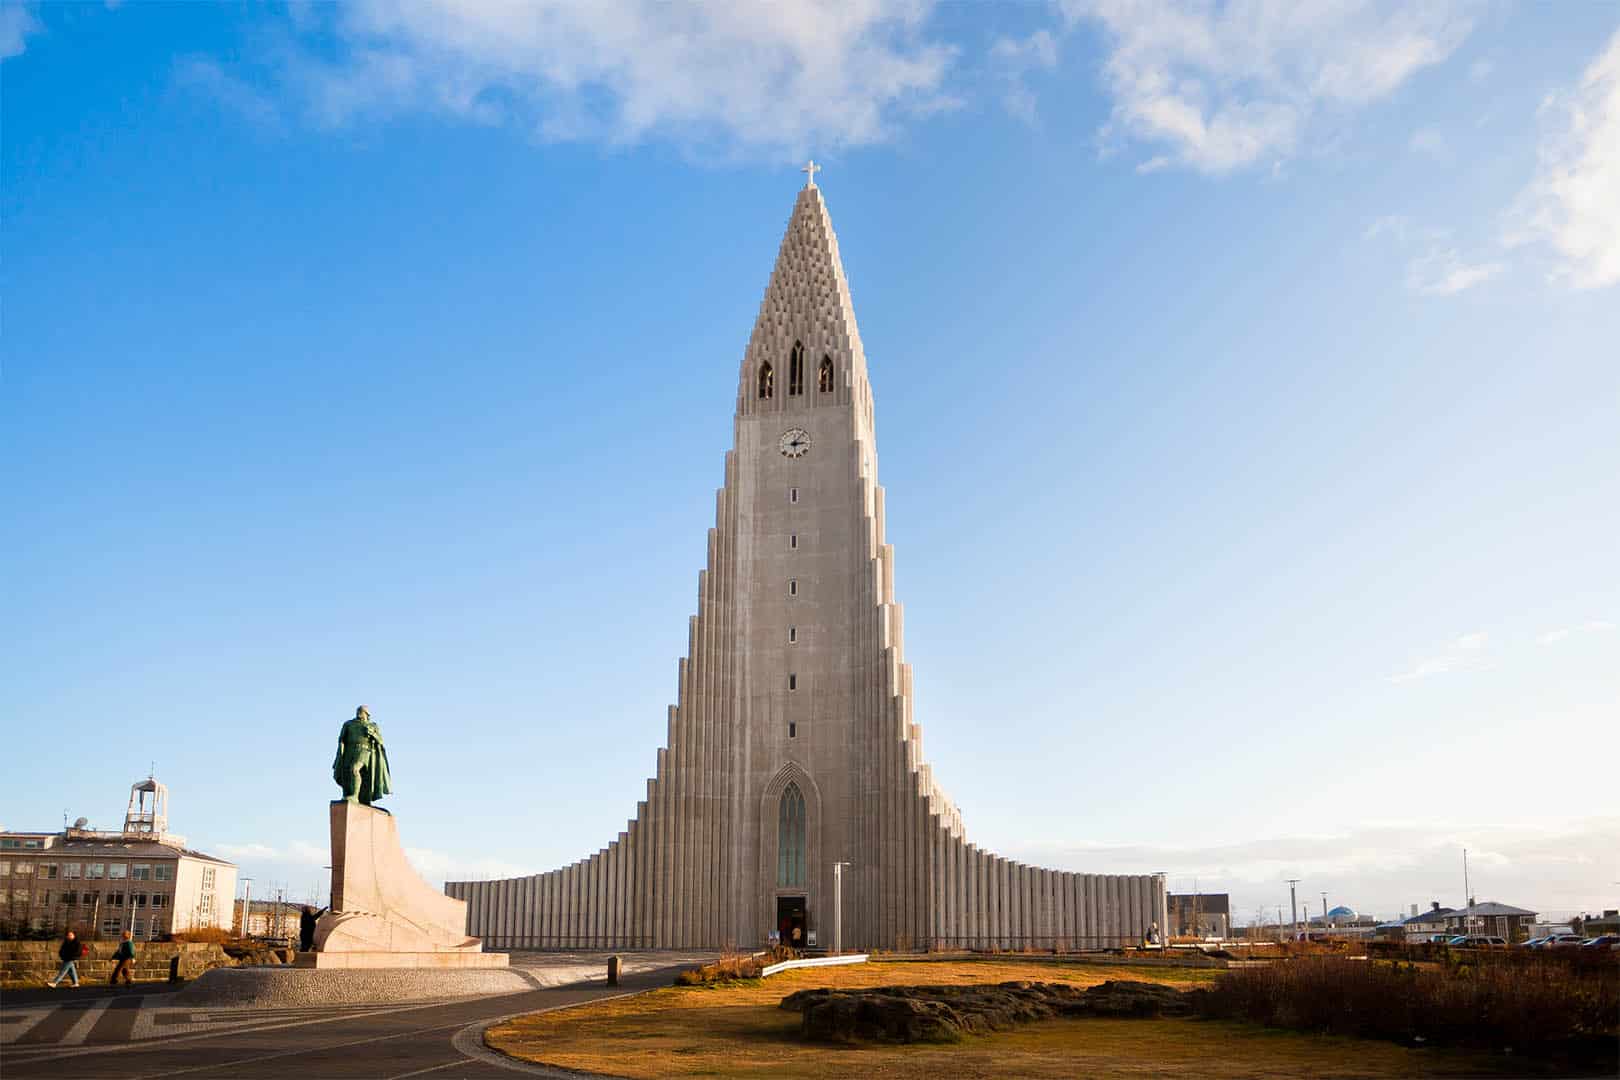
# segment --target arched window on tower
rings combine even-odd
[[[804,349],[801,343],[796,341],[791,351],[789,365],[788,392],[790,396],[803,394],[804,385]]]
[[[779,806],[778,865],[777,886],[803,886],[805,878],[806,850],[806,823],[805,800],[796,783],[790,782],[784,791]]]
[[[820,363],[818,378],[818,392],[831,392],[834,388],[834,365],[830,356],[824,355]]]
[[[761,364],[758,374],[758,398],[767,400],[772,398],[774,390],[774,369],[768,360]]]

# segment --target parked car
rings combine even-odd
[[[1508,944],[1505,939],[1499,936],[1479,935],[1460,935],[1451,938],[1447,943],[1451,947],[1477,948],[1504,947]]]
[[[1615,950],[1620,948],[1620,934],[1604,934],[1590,939],[1582,943],[1581,948],[1594,950],[1603,949]]]
[[[1520,944],[1522,948],[1533,949],[1541,947],[1544,943],[1550,940],[1548,936],[1544,936],[1529,939]]]
[[[1578,947],[1584,943],[1587,939],[1575,934],[1561,934],[1550,936],[1544,939],[1541,948],[1557,949]]]

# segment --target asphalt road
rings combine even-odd
[[[0,1008],[0,1073],[8,1080],[38,1077],[199,1078],[391,1078],[512,1077],[514,1072],[558,1075],[502,1058],[482,1046],[482,1028],[505,1016],[572,1005],[669,983],[678,966],[625,977],[616,989],[598,982],[446,1003],[258,1010],[177,1009],[165,1001],[167,994],[140,987],[131,990],[82,989],[72,998],[40,997],[41,991],[7,996]]]

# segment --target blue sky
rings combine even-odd
[[[56,827],[63,813],[115,825],[128,787],[155,759],[180,833],[301,894],[320,880],[334,732],[361,700],[384,727],[399,790],[391,802],[421,869],[432,877],[543,871],[597,849],[632,813],[662,739],[729,435],[737,366],[809,154],[838,231],[875,386],[881,468],[928,757],[980,843],[1021,858],[1094,871],[1166,870],[1175,888],[1230,889],[1241,916],[1286,902],[1285,877],[1366,910],[1461,898],[1460,848],[1470,847],[1476,894],[1547,911],[1616,906],[1620,813],[1610,767],[1620,696],[1620,11],[1610,4],[933,4],[613,5],[31,5],[0,2],[0,299],[3,303],[6,827]]]

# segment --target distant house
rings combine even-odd
[[[251,910],[244,914],[244,900],[236,900],[235,905],[233,928],[240,936],[264,939],[295,940],[298,935],[303,905],[274,900],[250,900]]]
[[[1536,920],[1536,912],[1496,902],[1471,903],[1444,916],[1447,931],[1455,934],[1499,936],[1510,942],[1525,940],[1529,926]]]
[[[1229,894],[1223,893],[1172,894],[1167,895],[1167,933],[1169,937],[1227,938],[1230,934],[1230,911]]]
[[[1409,917],[1382,924],[1378,928],[1378,935],[1381,939],[1411,943],[1427,942],[1434,937],[1447,933],[1446,917],[1454,911],[1450,908],[1441,906],[1438,901],[1432,901],[1430,909],[1423,911],[1415,911]]]

